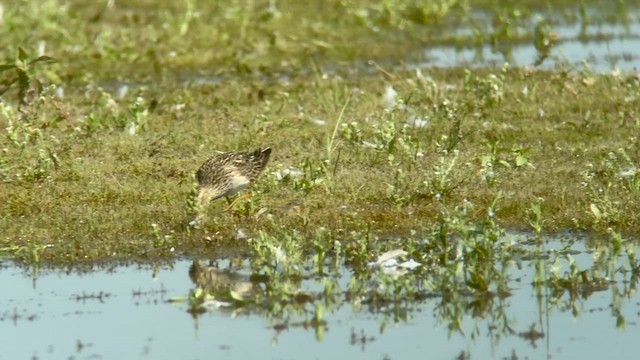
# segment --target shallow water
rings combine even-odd
[[[598,73],[606,73],[617,71],[625,73],[637,72],[640,67],[640,55],[636,49],[640,49],[640,8],[629,8],[626,20],[619,18],[614,22],[597,22],[583,25],[577,22],[568,23],[560,18],[555,18],[552,31],[558,35],[558,41],[552,48],[550,55],[537,68],[545,70],[559,69],[580,71],[589,70]],[[492,47],[486,39],[482,45],[474,44],[472,33],[476,30],[462,24],[458,24],[454,27],[443,25],[441,31],[462,36],[467,42],[428,46],[423,49],[417,49],[406,58],[378,59],[385,67],[398,62],[403,63],[395,70],[412,69],[419,69],[428,74],[429,69],[435,67],[448,68],[455,67],[472,68],[491,67],[500,68],[507,64],[512,67],[528,67],[535,62],[538,55],[532,40],[527,42],[498,41],[497,47]],[[176,74],[176,80],[183,85],[195,86],[220,84],[226,81],[226,74],[209,74],[190,71]],[[131,90],[152,86],[147,83],[135,83],[119,80],[100,84],[106,88],[112,90],[116,98],[122,98]],[[370,59],[361,59],[359,65],[346,69],[341,66],[329,63],[323,65],[323,70],[330,74],[343,71],[350,72],[378,72],[378,67],[372,67]],[[288,69],[280,69],[279,73],[261,76],[260,81],[275,82],[287,85],[291,79],[287,73]],[[491,18],[487,13],[480,12],[474,15],[478,23],[484,23],[486,34],[491,30]],[[536,24],[532,22],[524,28],[521,23],[517,28],[520,33],[532,34]],[[308,75],[312,69],[304,68],[295,70]],[[541,13],[539,17],[549,16],[553,18],[553,14]],[[591,11],[594,18],[599,18],[597,13]]]
[[[598,359],[615,354],[615,358],[633,358],[637,351],[638,315],[640,311],[640,297],[628,288],[636,285],[620,277],[604,289],[581,296],[572,304],[566,294],[555,298],[546,287],[538,295],[532,284],[534,261],[523,261],[520,266],[511,266],[509,272],[511,295],[490,302],[488,308],[475,309],[468,303],[461,308],[462,333],[448,330],[451,317],[443,316],[442,298],[436,294],[421,302],[411,303],[395,314],[402,317],[406,310],[407,320],[393,321],[394,311],[369,312],[366,307],[357,308],[347,301],[324,314],[326,326],[323,332],[313,325],[302,326],[301,321],[309,318],[308,314],[292,315],[286,319],[277,318],[267,312],[245,312],[213,307],[199,315],[190,315],[186,302],[170,303],[169,298],[187,295],[194,286],[188,275],[192,260],[184,259],[160,268],[145,266],[118,267],[81,274],[49,271],[34,276],[6,262],[0,273],[3,291],[0,295],[0,359],[111,359],[115,358],[192,359],[225,358],[297,359],[301,358],[324,359],[344,358],[363,359],[398,359],[424,357],[439,359],[468,358],[486,359],[519,358],[563,358]],[[594,253],[579,242],[572,246],[573,257],[582,269],[593,266]],[[248,282],[249,270],[240,265],[233,273],[235,283]],[[344,267],[339,283],[341,288],[346,288],[350,272]],[[547,252],[562,248],[563,243],[553,241],[544,245]],[[307,289],[320,288],[317,281],[307,279],[302,286]],[[220,268],[228,267],[229,262],[221,259]],[[625,326],[618,326],[621,315]]]
[[[568,69],[590,69],[598,73],[609,72],[613,70],[628,72],[640,69],[640,57],[637,52],[640,47],[640,23],[636,22],[625,24],[610,24],[592,25],[583,30],[579,24],[554,26],[554,31],[559,35],[558,43],[552,48],[551,56],[539,66],[543,69],[552,69],[559,66]],[[423,68],[431,66],[446,67],[458,66],[469,67],[500,67],[507,62],[512,66],[528,66],[536,61],[537,53],[533,43],[503,43],[500,50],[494,49],[489,45],[473,47],[439,46],[427,47],[424,51],[425,61],[412,65],[419,68]]]

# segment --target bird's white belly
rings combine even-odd
[[[250,183],[249,179],[247,177],[240,175],[236,174],[236,175],[232,177],[231,188],[228,193],[228,195],[233,195],[249,187]]]

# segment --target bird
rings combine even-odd
[[[212,264],[206,265],[201,260],[193,260],[192,264],[189,269],[189,276],[193,283],[204,291],[206,295],[211,295],[222,298],[229,298],[229,292],[231,291],[243,297],[250,296],[256,292],[256,288],[249,278],[249,277],[229,269],[220,269]]]
[[[224,197],[226,198],[229,206],[226,210],[230,210],[238,199],[232,203],[228,198],[250,187],[267,165],[272,150],[269,146],[265,148],[259,148],[252,152],[227,152],[211,158],[205,161],[200,167],[196,173],[198,201],[200,206],[204,207],[211,201]]]

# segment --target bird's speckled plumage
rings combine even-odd
[[[263,170],[268,162],[272,149],[268,147],[248,153],[237,153],[235,152],[225,153],[209,159],[203,163],[195,175],[198,182],[198,198],[201,204],[205,204],[213,200],[223,197],[228,197],[237,193],[249,187],[255,180]]]

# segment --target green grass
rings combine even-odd
[[[353,231],[384,236],[429,231],[452,208],[467,201],[470,221],[484,222],[488,207],[495,209],[494,221],[501,227],[549,232],[567,229],[637,233],[640,229],[638,192],[640,187],[637,110],[640,82],[636,76],[621,74],[600,75],[568,69],[550,72],[521,69],[424,69],[425,78],[402,66],[402,59],[390,57],[445,37],[436,31],[442,21],[472,16],[466,1],[449,8],[419,10],[422,15],[401,21],[420,2],[329,2],[326,12],[294,2],[279,2],[277,11],[264,2],[233,1],[224,7],[189,1],[172,5],[141,1],[130,7],[102,8],[80,0],[64,7],[51,0],[31,12],[27,1],[6,7],[0,30],[12,30],[0,39],[0,56],[8,66],[0,75],[2,85],[19,78],[2,96],[0,156],[0,255],[30,262],[46,261],[57,263],[119,259],[154,259],[178,253],[209,253],[214,249],[235,247],[238,229],[251,238],[282,228],[313,235],[320,226],[349,243]],[[254,188],[254,197],[228,214],[224,202],[211,203],[202,229],[189,229],[191,174],[216,151],[249,150],[262,146],[274,148],[271,163]],[[396,105],[387,109],[382,99],[388,85],[397,91]],[[35,63],[38,41],[44,41],[45,54],[58,60]],[[361,64],[376,58],[385,72]],[[40,83],[45,85],[36,97],[27,94]],[[121,98],[117,94],[125,83],[129,89]]]

